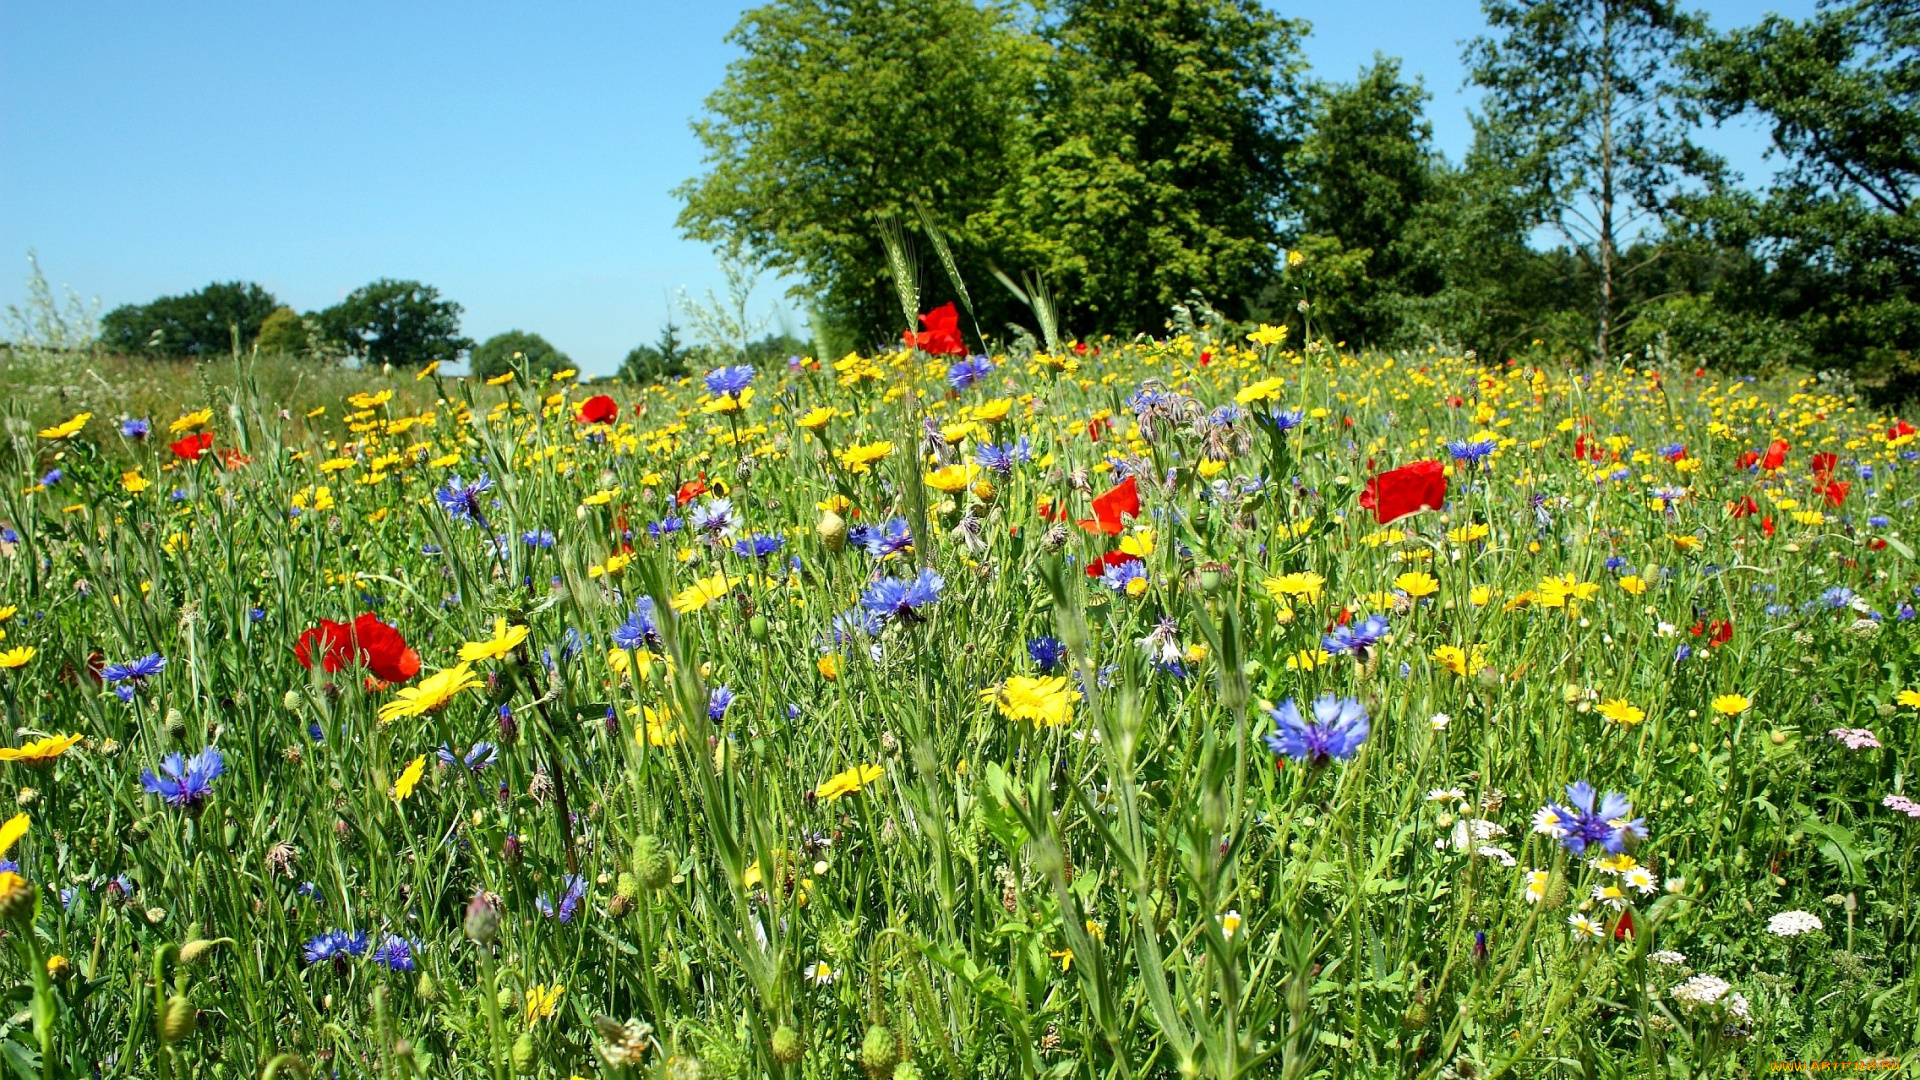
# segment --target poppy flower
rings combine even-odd
[[[1763,516],[1762,527],[1762,532],[1765,537],[1770,538],[1775,537],[1776,529],[1772,515]]]
[[[591,397],[581,404],[576,414],[576,419],[583,423],[611,423],[618,415],[618,405],[612,397],[603,394]]]
[[[1736,518],[1745,518],[1757,513],[1759,509],[1758,505],[1752,496],[1746,496],[1730,508],[1731,515]]]
[[[1141,508],[1136,479],[1131,476],[1092,501],[1095,519],[1077,521],[1079,526],[1090,531],[1115,535],[1123,530],[1122,517],[1138,517]]]
[[[1786,440],[1774,440],[1769,446],[1765,454],[1760,460],[1761,469],[1768,471],[1773,471],[1783,467],[1790,445]]]
[[[1736,458],[1736,468],[1744,470],[1758,464],[1761,459],[1760,453],[1756,451],[1744,451]]]
[[[698,479],[682,484],[676,492],[675,498],[678,505],[684,506],[708,492],[704,471]]]
[[[950,302],[919,317],[927,329],[922,332],[907,331],[903,337],[907,345],[920,348],[933,355],[940,356],[965,355],[966,348],[958,327],[958,314],[954,303]]]
[[[1706,636],[1708,645],[1717,647],[1732,639],[1734,631],[1733,623],[1726,620],[1715,620],[1710,623],[1697,621],[1689,630],[1693,636]]]
[[[1828,507],[1839,507],[1844,503],[1851,486],[1849,482],[1843,481],[1829,481],[1819,489]]]
[[[1823,481],[1830,477],[1838,462],[1837,454],[1829,452],[1813,454],[1810,460],[1812,470],[1815,476]]]
[[[229,471],[235,470],[243,466],[251,463],[252,459],[235,447],[223,448],[218,454],[223,468]]]
[[[1108,568],[1120,566],[1130,562],[1141,561],[1138,555],[1116,550],[1104,554],[1090,561],[1086,569],[1087,576],[1094,578],[1101,578]]]
[[[212,445],[214,437],[209,431],[188,435],[169,444],[172,452],[176,458],[191,462],[197,462]]]
[[[1897,420],[1895,424],[1887,430],[1887,437],[1889,441],[1920,433],[1920,429],[1916,429],[1903,420]]]
[[[311,668],[317,658],[325,672],[336,672],[357,660],[382,682],[401,682],[417,674],[421,661],[396,628],[383,623],[371,612],[360,614],[351,624],[322,620],[321,625],[304,631],[295,645],[296,658],[303,667]]]
[[[1636,931],[1632,911],[1622,911],[1613,929],[1613,936],[1616,941],[1630,940]]]
[[[1359,499],[1359,507],[1374,511],[1377,522],[1384,525],[1410,514],[1443,506],[1447,495],[1447,482],[1442,463],[1436,460],[1423,460],[1377,475],[1369,480]]]

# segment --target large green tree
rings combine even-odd
[[[194,292],[173,296],[163,296],[147,304],[122,306],[107,313],[100,322],[101,342],[111,350],[126,353],[148,353],[166,356],[210,356],[227,354],[237,346],[243,349],[254,343],[264,323],[279,305],[273,295],[256,283],[212,283]]]
[[[398,367],[421,367],[436,361],[453,361],[473,343],[459,334],[460,304],[441,298],[437,289],[416,281],[381,279],[352,292],[340,303],[318,313],[315,319],[325,344],[372,364],[392,364]]]
[[[1012,4],[966,0],[778,0],[747,12],[728,40],[742,51],[693,128],[705,150],[705,173],[676,190],[685,203],[678,222],[689,236],[742,253],[800,281],[800,292],[838,331],[860,345],[900,338],[903,317],[887,271],[876,215],[912,220],[916,202],[927,207],[950,238],[964,278],[977,282],[989,279],[975,221],[1008,179],[1008,147],[1021,138],[1043,49],[1019,24]]]
[[[537,376],[547,376],[557,371],[573,366],[572,361],[539,334],[517,330],[510,330],[493,336],[473,348],[469,357],[469,367],[473,375],[484,378],[492,378],[510,371],[525,370]]]
[[[1477,120],[1477,152],[1496,162],[1532,204],[1538,223],[1556,228],[1572,250],[1592,263],[1594,351],[1602,361],[1610,355],[1615,324],[1620,315],[1620,248],[1649,228],[1656,228],[1688,176],[1716,176],[1719,164],[1691,141],[1692,118],[1676,89],[1680,53],[1703,32],[1701,23],[1669,0],[1482,0],[1493,34],[1471,42],[1467,56],[1472,80],[1484,90],[1484,114]]]
[[[1920,6],[1901,0],[1865,0],[1825,6],[1811,18],[1798,21],[1775,16],[1702,44],[1687,55],[1693,90],[1714,120],[1755,117],[1770,127],[1781,171],[1760,191],[1725,185],[1688,206],[1693,232],[1731,251],[1751,253],[1746,273],[1731,276],[1715,290],[1715,301],[1734,311],[1789,320],[1824,361],[1856,369],[1870,388],[1891,399],[1920,396]]]
[[[1171,305],[1196,289],[1243,309],[1272,280],[1305,112],[1300,48],[1306,24],[1277,17],[1253,0],[1065,0],[1053,6],[1042,30],[1054,49],[1041,82],[1035,123],[1023,132],[1015,178],[995,200],[990,233],[1005,257],[1051,280],[1074,329],[1129,333],[1160,328]]]

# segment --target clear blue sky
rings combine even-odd
[[[302,311],[327,305],[374,277],[421,278],[466,306],[464,331],[476,340],[513,327],[542,333],[592,372],[609,372],[629,347],[656,335],[677,286],[700,292],[718,282],[710,251],[678,237],[672,187],[699,171],[699,149],[687,126],[733,54],[722,39],[747,4],[706,0],[561,3],[292,2],[58,3],[0,0],[0,306],[21,299],[27,248],[36,247],[49,278],[114,307],[223,280],[256,280]],[[1397,56],[1435,92],[1431,111],[1439,147],[1456,158],[1470,139],[1459,44],[1481,31],[1478,5],[1468,0],[1308,0],[1274,6],[1314,24],[1306,49],[1317,75],[1347,80],[1378,51]],[[1720,28],[1750,22],[1768,9],[1804,17],[1813,0],[1748,3],[1717,0],[1703,5]],[[1756,171],[1761,142],[1749,133],[1720,140],[1740,166]],[[759,301],[771,310],[780,290],[770,283]]]

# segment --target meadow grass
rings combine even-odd
[[[917,350],[745,370],[645,388],[260,366],[14,357],[1,504],[0,687],[9,720],[0,772],[17,805],[0,882],[12,1016],[0,1024],[3,1067],[24,1078],[160,1076],[1407,1077],[1750,1075],[1779,1060],[1915,1059],[1915,855],[1920,809],[1905,786],[1920,759],[1912,534],[1920,446],[1912,430],[1812,381],[1764,382],[1669,371],[1486,366],[1440,353],[1356,356],[1210,325],[1185,336],[962,361]]]

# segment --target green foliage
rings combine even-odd
[[[492,378],[510,371],[525,371],[541,378],[574,366],[571,360],[538,334],[516,330],[510,330],[493,336],[471,350],[468,366],[474,375],[484,378]]]
[[[100,322],[101,344],[116,352],[183,357],[207,357],[245,349],[254,343],[269,316],[279,307],[278,301],[257,283],[214,283],[192,293],[162,297],[143,305],[125,305],[107,313]]]
[[[1008,177],[1007,147],[1019,136],[1040,54],[1038,43],[1016,26],[1010,6],[958,0],[902,0],[896,3],[779,0],[747,12],[728,40],[742,51],[694,129],[706,151],[706,173],[676,191],[685,202],[679,224],[691,237],[743,251],[773,269],[798,277],[804,294],[835,327],[863,343],[897,339],[903,328],[874,226],[875,215],[909,218],[916,200],[931,208],[951,237],[967,277],[983,281],[987,274],[973,222]]]
[[[297,356],[305,354],[309,347],[309,333],[305,322],[301,316],[290,307],[282,306],[275,309],[262,323],[254,344],[259,351],[265,353]]]
[[[316,320],[323,342],[367,363],[411,367],[456,360],[473,342],[459,335],[460,304],[441,299],[437,289],[414,281],[381,279],[352,292],[344,301],[317,314]]]
[[[678,335],[678,328],[669,317],[655,343],[636,346],[624,358],[619,370],[619,378],[642,386],[667,382],[689,375],[690,350]]]

